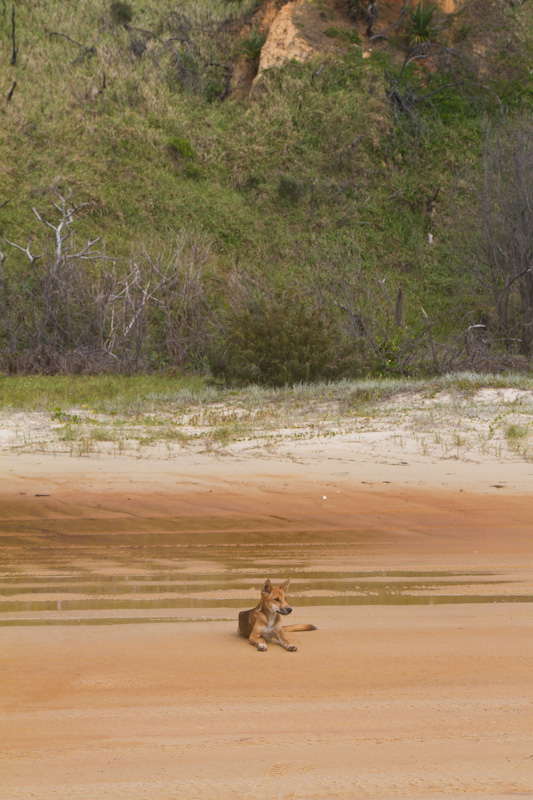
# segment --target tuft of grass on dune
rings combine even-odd
[[[218,392],[209,386],[205,379],[198,377],[181,377],[150,375],[119,376],[113,375],[87,376],[24,376],[8,377],[0,375],[0,408],[7,410],[45,411],[58,406],[67,411],[80,406],[98,407],[103,406],[108,410],[123,413],[149,409],[157,404],[191,405],[214,397]]]

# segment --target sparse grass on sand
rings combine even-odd
[[[261,406],[267,403],[300,407],[304,403],[329,402],[360,405],[404,393],[422,393],[428,396],[441,391],[451,391],[468,395],[485,388],[533,390],[533,377],[522,374],[477,374],[470,371],[423,379],[395,378],[372,378],[322,383],[298,384],[292,387],[272,388],[251,385],[241,389],[230,389],[200,376],[148,375],[103,375],[10,376],[0,375],[0,411],[46,411],[58,405],[68,411],[79,406],[104,407],[110,411],[125,413],[142,413],[157,410],[174,409],[194,405],[208,406],[214,403],[233,405]]]
[[[74,457],[100,453],[165,456],[185,447],[223,452],[260,442],[267,447],[319,438],[375,436],[382,441],[387,435],[395,447],[415,446],[420,454],[459,459],[473,452],[530,459],[533,428],[533,378],[520,375],[482,375],[463,373],[428,379],[370,379],[318,384],[304,384],[278,389],[251,386],[235,391],[197,377],[149,376],[0,377],[0,446],[5,452],[34,450],[70,452]]]

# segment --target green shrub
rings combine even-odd
[[[505,430],[505,435],[508,440],[514,440],[523,438],[528,436],[528,430],[527,426],[518,424],[512,424],[507,426]]]
[[[495,85],[495,90],[505,106],[512,109],[525,110],[531,109],[533,105],[533,82],[530,76],[523,75],[518,78],[510,80],[502,81],[500,85]]]
[[[187,159],[192,159],[194,156],[194,152],[189,140],[178,138],[180,137],[171,137],[168,142],[168,144],[172,154]]]
[[[280,199],[287,201],[290,203],[296,203],[300,201],[305,194],[306,188],[302,182],[287,175],[282,175],[279,177],[278,188],[278,195]]]
[[[189,178],[194,180],[198,180],[203,177],[203,172],[201,168],[195,164],[188,161],[185,166],[185,175]]]
[[[231,384],[253,383],[274,386],[291,385],[295,383],[337,378],[343,375],[357,375],[360,371],[361,363],[350,349],[340,342],[339,332],[334,322],[319,308],[306,298],[295,297],[293,293],[287,290],[273,295],[263,292],[247,299],[244,303],[228,312],[217,349],[210,354],[210,366],[215,376],[222,377]]]
[[[357,31],[353,30],[348,31],[344,30],[334,27],[329,27],[323,31],[324,35],[330,38],[336,39],[340,41],[347,42],[353,44],[359,44],[361,40]]]
[[[111,18],[115,24],[127,24],[131,22],[133,18],[133,10],[130,4],[124,0],[112,0],[110,7]]]

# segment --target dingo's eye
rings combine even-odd
[[[273,601],[276,602],[281,602],[280,598],[277,598]]]

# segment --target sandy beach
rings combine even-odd
[[[0,265],[0,800],[533,800],[533,0],[0,0]]]
[[[531,797],[533,774],[531,679],[532,670],[533,528],[532,464],[524,459],[445,459],[393,447],[378,437],[363,448],[341,439],[295,442],[285,451],[182,452],[168,459],[99,456],[77,459],[66,454],[6,453],[0,455],[2,564],[2,796],[8,800],[179,799],[229,800],[361,798]],[[313,622],[319,630],[291,635],[299,650],[290,654],[274,644],[261,654],[235,633],[238,610],[256,605],[263,578],[282,579],[291,576],[292,622]]]

